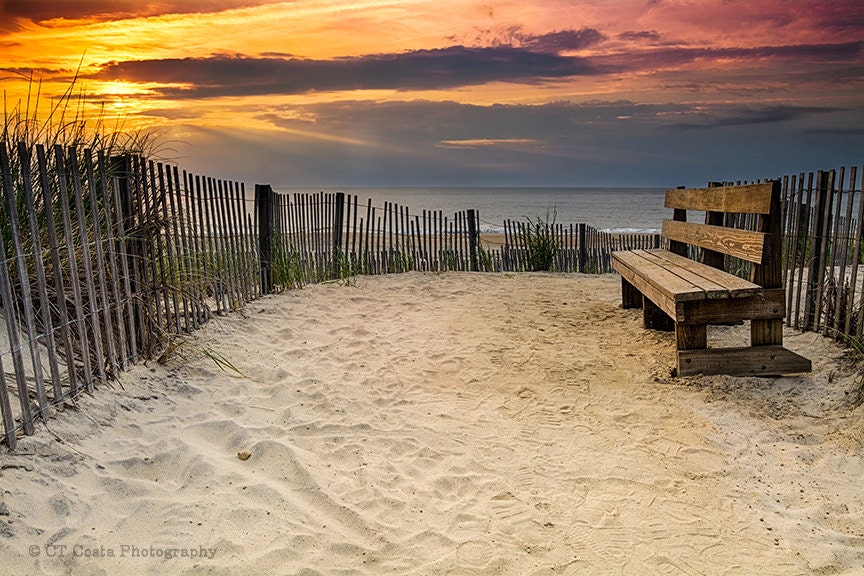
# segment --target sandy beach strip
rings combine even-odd
[[[17,453],[0,452],[0,572],[12,574],[320,574],[574,575],[579,574],[864,574],[864,417],[848,401],[857,379],[837,345],[818,334],[786,332],[787,346],[813,360],[813,374],[772,379],[717,377],[672,378],[674,335],[643,330],[639,311],[621,309],[616,275],[408,273],[357,279],[357,286],[315,285],[254,301],[243,313],[217,319],[187,339],[166,364],[140,365],[122,376],[122,389],[102,388],[22,442]],[[734,340],[741,329],[732,326],[708,335]],[[228,361],[238,370],[222,369],[214,358]]]

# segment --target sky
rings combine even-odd
[[[0,0],[0,82],[6,111],[32,101],[37,87],[42,112],[70,86],[86,97],[87,117],[122,122],[122,130],[156,133],[159,156],[195,173],[277,187],[422,186],[698,186],[712,180],[747,180],[864,163],[864,3],[860,0],[291,0]]]

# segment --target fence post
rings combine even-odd
[[[335,204],[334,207],[332,227],[332,244],[334,273],[337,278],[340,272],[340,263],[343,235],[343,227],[345,204],[345,196],[344,192],[336,192],[334,199]]]
[[[469,239],[470,268],[472,272],[479,272],[478,248],[477,215],[475,209],[467,209],[467,223]]]
[[[819,171],[817,177],[816,203],[811,230],[812,241],[811,246],[807,291],[805,303],[804,330],[818,330],[821,318],[821,312],[820,307],[824,288],[822,284],[824,273],[823,253],[827,246],[826,238],[823,232],[823,221],[826,221],[825,227],[827,228],[826,218],[831,216],[827,214],[829,207],[825,205],[829,202],[829,171]]]
[[[131,359],[134,364],[139,358],[139,344],[145,349],[144,324],[142,318],[143,314],[138,296],[141,289],[140,268],[143,253],[141,249],[140,238],[130,236],[135,227],[135,218],[132,203],[132,186],[130,181],[132,177],[131,159],[130,155],[111,156],[109,170],[116,179],[115,204],[114,208],[118,211],[118,233],[121,239],[126,238],[121,244],[126,250],[120,255],[124,286],[127,293],[127,313],[130,324],[127,335],[130,341]]]
[[[272,290],[272,253],[273,231],[273,192],[270,185],[255,184],[255,205],[259,234],[260,274],[262,294],[269,294]]]
[[[578,248],[579,252],[578,261],[578,273],[585,273],[587,260],[588,257],[586,241],[586,224],[580,223],[578,226],[578,232],[579,236],[578,241]]]

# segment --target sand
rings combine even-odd
[[[244,313],[217,319],[183,343],[166,364],[140,365],[122,376],[123,389],[99,389],[21,443],[18,453],[0,452],[0,572],[7,574],[531,574],[864,574],[864,417],[848,401],[857,380],[838,345],[816,334],[787,332],[787,346],[813,359],[814,373],[786,378],[672,377],[673,335],[643,330],[639,311],[620,309],[617,277],[539,274],[408,274],[359,278],[356,286],[316,285],[255,301]],[[217,354],[231,362],[242,375],[214,363]],[[736,328],[722,328],[721,337],[734,339]]]

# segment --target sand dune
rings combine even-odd
[[[166,365],[139,366],[122,377],[123,390],[103,389],[49,424],[50,430],[22,441],[18,454],[1,454],[0,555],[9,574],[797,574],[864,574],[864,431],[861,412],[850,409],[847,395],[855,381],[837,346],[816,334],[787,333],[787,346],[814,360],[813,374],[775,379],[716,377],[672,378],[673,336],[641,329],[640,312],[620,309],[615,276],[438,274],[410,274],[359,278],[357,286],[318,285],[256,301],[243,314],[217,320],[189,339]],[[223,370],[198,350],[207,347],[226,357],[243,375]],[[722,338],[734,339],[737,328],[721,329]]]

